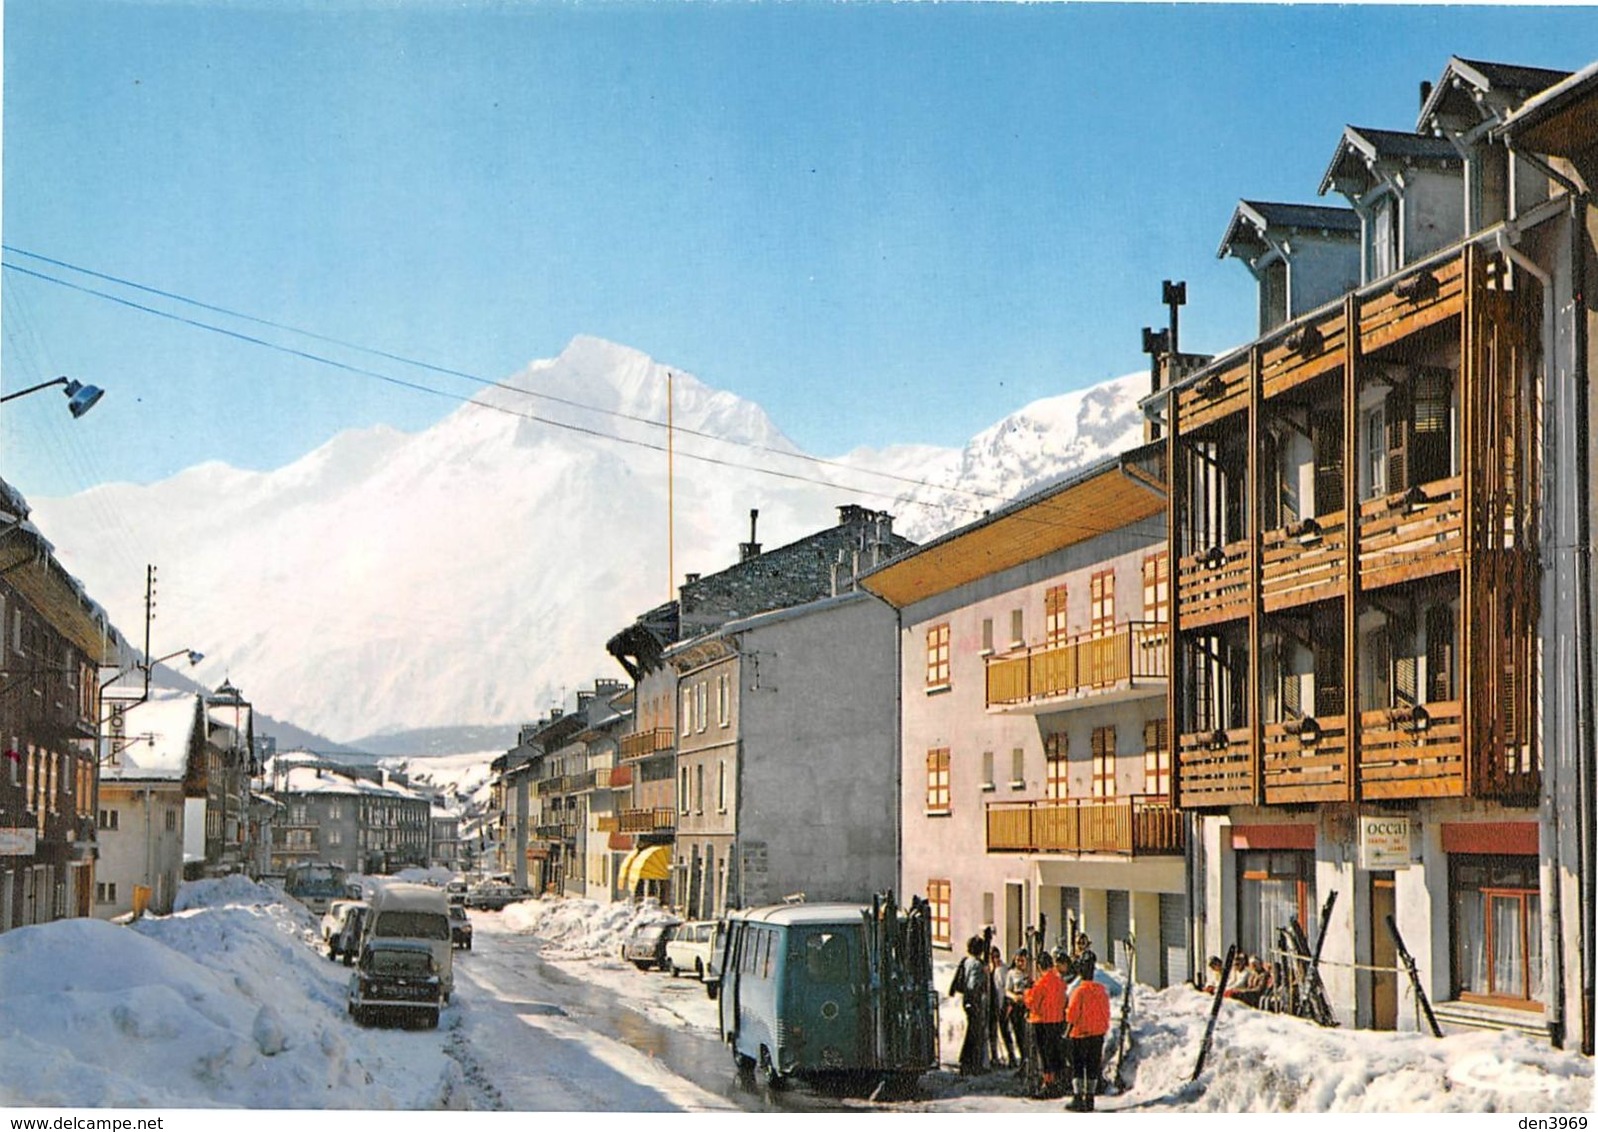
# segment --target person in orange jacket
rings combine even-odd
[[[1065,1015],[1068,1025],[1073,1098],[1069,1108],[1073,1111],[1093,1111],[1095,1097],[1102,1070],[1103,1039],[1110,1026],[1111,1006],[1108,990],[1095,980],[1095,966],[1091,959],[1083,959],[1077,969],[1079,980],[1071,992]]]
[[[1028,1012],[1028,1021],[1040,1062],[1042,1082],[1038,1095],[1045,1098],[1063,1095],[1061,1073],[1063,1069],[1062,1037],[1066,1019],[1065,985],[1051,955],[1044,949],[1037,958],[1039,974],[1032,986],[1025,991],[1024,999]]]

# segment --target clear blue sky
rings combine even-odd
[[[1412,129],[1421,79],[1436,79],[1451,54],[1576,69],[1598,48],[1598,12],[1584,8],[678,3],[155,3],[13,0],[4,6],[4,243],[260,317],[495,379],[557,352],[577,333],[608,337],[762,403],[793,440],[820,455],[908,440],[953,445],[1029,401],[1140,368],[1139,327],[1162,322],[1161,278],[1189,280],[1183,346],[1216,350],[1251,338],[1255,306],[1246,269],[1213,254],[1238,197],[1310,201],[1344,123]],[[111,390],[98,409],[75,424],[42,393],[0,409],[0,473],[32,495],[66,494],[103,479],[152,480],[206,459],[275,468],[346,428],[382,421],[419,429],[455,404],[261,349],[5,271],[3,389],[67,373]],[[465,384],[300,341],[295,345],[463,393]],[[103,286],[9,253],[6,261]],[[248,334],[262,330],[190,310]]]

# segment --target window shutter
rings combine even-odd
[[[1268,484],[1261,493],[1261,529],[1267,531],[1276,530],[1284,524],[1280,503],[1283,492],[1283,472],[1279,456],[1279,444],[1274,431],[1261,430],[1261,452],[1262,466],[1268,470]]]
[[[1334,412],[1317,412],[1310,415],[1311,440],[1314,453],[1314,507],[1305,509],[1315,515],[1326,515],[1343,509],[1344,472],[1342,423],[1340,415]]]
[[[1385,412],[1388,454],[1387,480],[1386,489],[1391,494],[1406,491],[1410,485],[1410,443],[1413,413],[1410,392],[1407,387],[1399,386],[1388,395]]]
[[[1412,705],[1418,702],[1418,665],[1415,653],[1412,633],[1400,633],[1393,636],[1392,643],[1393,694],[1395,704]]]
[[[1413,380],[1413,449],[1410,456],[1412,482],[1419,484],[1445,478],[1450,474],[1451,442],[1449,425],[1452,379],[1451,371],[1438,367],[1424,367],[1416,371]]]
[[[1455,699],[1455,622],[1452,607],[1440,604],[1428,610],[1426,620],[1427,652],[1427,702],[1449,701]]]

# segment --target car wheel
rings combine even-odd
[[[641,971],[647,971],[651,965],[648,961],[636,960],[632,962],[636,968]]]
[[[780,1091],[786,1088],[787,1078],[777,1069],[766,1048],[762,1047],[760,1055],[760,1073],[763,1084],[772,1091]]]
[[[713,1001],[718,998],[719,990],[719,983],[715,981],[705,982],[706,996]]]
[[[753,1082],[756,1065],[755,1059],[739,1054],[735,1048],[732,1053],[735,1068],[738,1078],[743,1082],[748,1084]]]
[[[696,959],[695,964],[695,977],[703,982],[704,972],[702,961]]]
[[[674,962],[670,963],[669,968],[670,974],[673,979],[680,977],[681,971]]]
[[[440,1011],[437,1009],[432,1009],[425,1017],[425,1026],[429,1029],[437,1029],[440,1018]]]

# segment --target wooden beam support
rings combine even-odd
[[[1261,438],[1260,417],[1263,359],[1263,349],[1257,344],[1250,349],[1247,411],[1248,453],[1243,514],[1247,529],[1244,533],[1250,548],[1248,595],[1248,622],[1246,698],[1248,712],[1251,786],[1254,805],[1264,804],[1263,739],[1261,717],[1262,701],[1260,671],[1262,620],[1261,608],[1262,586],[1261,568],[1262,564],[1260,465],[1259,455]]]
[[[1476,477],[1476,402],[1484,375],[1478,351],[1478,321],[1480,317],[1482,276],[1477,245],[1471,243],[1465,247],[1463,310],[1460,318],[1461,348],[1460,396],[1461,474],[1463,498],[1463,552],[1460,568],[1460,625],[1459,660],[1463,755],[1463,793],[1472,797],[1476,778],[1476,765],[1481,746],[1477,738],[1483,733],[1475,711],[1476,645],[1479,634],[1474,587],[1475,572],[1473,562],[1476,546],[1480,486]]]
[[[1191,504],[1188,493],[1186,462],[1182,458],[1179,442],[1180,427],[1177,396],[1173,390],[1167,397],[1167,477],[1169,481],[1167,499],[1167,591],[1169,599],[1167,722],[1170,804],[1174,807],[1180,805],[1180,761],[1177,756],[1183,717],[1180,710],[1183,681],[1180,642],[1181,626],[1179,507],[1184,515]]]
[[[1344,574],[1344,709],[1347,720],[1347,801],[1353,805],[1360,798],[1360,754],[1362,746],[1358,694],[1358,548],[1360,533],[1358,498],[1359,476],[1358,442],[1359,360],[1362,355],[1359,331],[1359,309],[1357,296],[1352,292],[1345,297],[1343,313],[1346,343],[1342,396],[1344,416],[1344,469],[1343,502],[1346,519]]]

